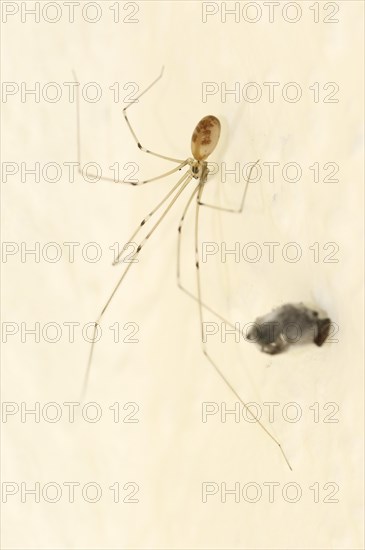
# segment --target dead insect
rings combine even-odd
[[[321,346],[328,337],[331,324],[330,318],[320,318],[318,312],[307,307],[301,304],[286,304],[275,309],[267,315],[257,318],[254,325],[247,335],[248,339],[260,345],[262,351],[269,354],[277,354],[282,352],[287,349],[290,345],[314,342],[317,346]]]

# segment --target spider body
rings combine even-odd
[[[203,185],[206,181],[209,172],[206,160],[214,150],[219,140],[221,127],[219,119],[212,115],[207,115],[199,121],[194,130],[191,140],[191,150],[194,158],[188,160],[193,178],[198,179]]]

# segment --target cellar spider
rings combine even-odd
[[[252,165],[247,178],[239,207],[235,209],[204,203],[202,199],[203,192],[209,173],[207,159],[215,149],[220,137],[220,122],[215,116],[209,115],[202,118],[194,129],[191,140],[191,146],[192,158],[178,159],[154,152],[142,146],[127,116],[128,109],[153,87],[162,77],[164,69],[163,67],[158,77],[123,109],[123,114],[128,127],[139,149],[145,153],[178,164],[174,168],[155,177],[146,180],[129,182],[104,176],[99,179],[119,183],[124,183],[132,185],[143,185],[169,176],[187,167],[187,170],[167,194],[142,220],[127,243],[132,241],[143,227],[170,197],[172,198],[160,216],[144,238],[139,243],[106,302],[94,324],[92,341],[84,381],[82,395],[84,396],[87,387],[93,355],[97,328],[113,298],[133,264],[132,260],[136,259],[147,241],[152,235],[180,196],[192,180],[198,181],[193,189],[183,211],[178,228],[177,259],[177,280],[179,288],[198,303],[201,335],[201,343],[203,353],[216,372],[243,406],[262,429],[278,447],[288,467],[292,469],[284,451],[280,443],[264,425],[237,392],[209,353],[203,335],[204,309],[209,311],[235,329],[233,324],[227,321],[202,301],[201,292],[201,279],[199,267],[199,214],[201,206],[232,213],[242,213],[248,186],[253,169],[259,161]],[[195,258],[197,295],[191,292],[182,285],[180,274],[180,259],[181,239],[184,219],[194,198],[195,198],[195,229],[194,233],[195,247]],[[80,105],[79,88],[76,97],[77,119],[77,147],[79,172],[81,172]],[[112,265],[118,264],[124,251],[119,254]],[[74,72],[74,78],[77,83],[77,79]]]

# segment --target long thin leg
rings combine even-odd
[[[130,181],[126,181],[106,176],[98,176],[98,174],[93,173],[89,171],[86,173],[91,177],[99,178],[100,180],[107,181],[120,184],[126,184],[135,186],[142,185],[155,181],[159,180],[172,174],[176,172],[186,165],[188,161],[177,161],[181,164],[175,168],[155,177],[146,180]],[[77,153],[78,167],[78,171],[83,177],[83,172],[81,168],[81,133],[80,110],[80,97],[79,88],[78,86],[76,96],[76,103],[77,125]],[[73,72],[74,78],[76,82],[78,82],[77,77],[74,71]],[[139,96],[132,102],[135,102]],[[132,103],[127,106],[128,108]],[[161,158],[167,158],[166,156]],[[144,91],[141,95],[143,95]]]
[[[243,194],[241,201],[240,207],[237,209],[228,208],[209,204],[199,201],[199,205],[202,206],[208,207],[214,209],[231,213],[241,213],[243,210],[247,192],[253,168],[258,164],[259,160],[257,160],[256,163],[251,166],[248,177],[246,181],[246,182]]]
[[[191,292],[185,287],[183,285],[181,281],[181,242],[183,226],[186,214],[191,204],[193,198],[199,189],[200,183],[199,183],[191,195],[184,209],[178,228],[177,260],[177,284],[180,290],[187,294],[188,296],[198,302],[198,297]],[[202,302],[202,306],[222,321],[238,332],[240,332],[240,328],[237,328],[234,324],[229,321],[206,304]]]
[[[180,281],[181,257],[181,238],[184,221],[187,212],[192,201],[192,200],[198,191],[200,185],[200,181],[194,190],[184,208],[180,221],[178,228],[178,232],[177,255],[177,281],[178,287],[182,289]]]
[[[292,469],[280,443],[260,421],[250,408],[243,400],[223,373],[216,363],[208,353],[206,343],[204,342],[203,323],[203,306],[201,298],[201,285],[199,259],[199,250],[198,246],[199,240],[198,236],[199,228],[199,217],[200,201],[203,190],[203,183],[199,188],[197,198],[195,218],[195,256],[196,264],[197,286],[200,322],[201,326],[201,340],[203,352],[215,370],[228,387],[237,398],[243,406],[256,421],[257,423],[276,444],[279,448],[290,470]]]
[[[194,300],[198,302],[198,297],[194,293],[190,291],[182,284],[181,279],[181,242],[184,220],[193,198],[197,192],[200,184],[198,184],[189,199],[184,209],[178,228],[177,260],[177,284],[180,290],[182,290],[187,295]],[[213,309],[207,304],[202,302],[202,307],[204,308],[229,326],[234,330],[240,333],[240,328],[235,326],[235,325]]]
[[[202,307],[211,313],[227,325],[231,327],[234,330],[239,333],[241,333],[241,331],[240,327],[236,327],[233,323],[228,320],[208,305],[206,303],[202,302]],[[191,292],[185,287],[183,286],[181,282],[178,282],[178,284],[179,288],[191,298],[195,301],[198,302],[198,297]]]
[[[131,243],[136,235],[138,234],[141,229],[158,210],[168,199],[171,196],[181,183],[180,179],[178,182],[168,193],[152,210],[147,216],[143,218],[130,238],[126,243]],[[114,261],[112,265],[118,265],[119,262],[124,250],[122,250]]]
[[[92,343],[91,342],[89,357],[86,371],[84,381],[81,400],[83,400],[87,386],[93,354],[96,333],[98,324],[99,324],[104,314],[107,309],[133,263],[134,262],[128,263],[115,287],[114,288],[97,319],[94,324]],[[181,186],[160,217],[137,247],[136,251],[131,258],[131,260],[135,259],[139,254],[148,239],[154,232],[165,217],[173,205],[189,183],[193,177],[189,171],[178,182]]]
[[[150,90],[157,81],[161,79],[164,71],[164,67],[162,67],[160,75],[144,90],[130,103],[123,109],[123,114],[130,130],[136,142],[139,149],[146,153],[151,154],[160,158],[174,162],[180,163],[183,162],[182,160],[173,158],[156,153],[149,150],[142,146],[128,119],[126,112],[129,107],[139,100],[139,98],[143,96],[146,92]]]

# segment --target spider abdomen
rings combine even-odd
[[[191,149],[194,159],[199,161],[204,160],[213,152],[219,140],[221,127],[220,122],[214,115],[208,115],[201,119],[194,130],[191,141]]]

